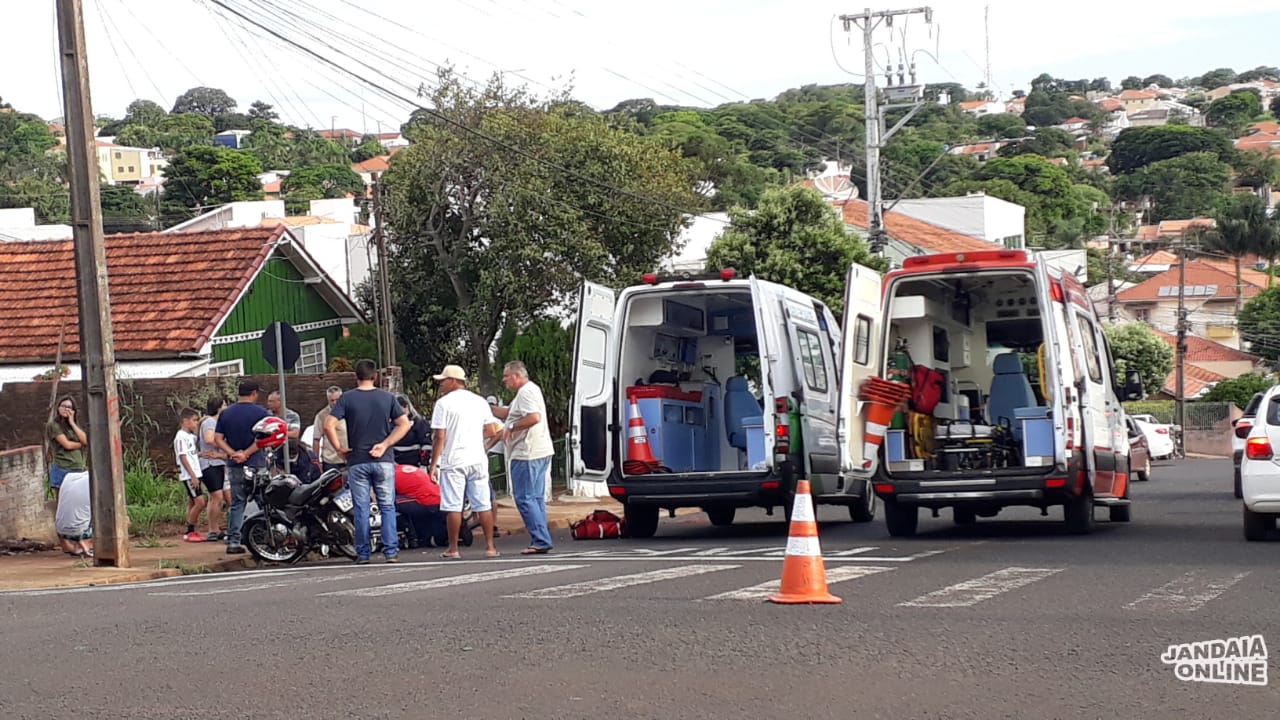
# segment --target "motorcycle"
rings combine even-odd
[[[255,440],[266,456],[267,467],[247,469],[245,481],[250,484],[250,495],[260,512],[245,519],[241,533],[245,545],[255,558],[272,562],[297,563],[314,549],[327,556],[331,549],[346,557],[355,558],[353,510],[354,504],[343,471],[328,470],[312,483],[302,484],[291,474],[273,475],[270,469],[275,466],[275,455],[284,444],[288,429],[279,418],[267,417],[254,426]]]

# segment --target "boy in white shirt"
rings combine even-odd
[[[196,531],[196,525],[206,505],[206,499],[201,490],[201,475],[196,433],[199,427],[200,414],[192,408],[185,408],[180,414],[180,426],[174,437],[173,444],[176,464],[179,470],[180,479],[188,495],[187,528],[183,541],[192,542],[205,542],[206,538]]]
[[[486,541],[486,557],[494,558],[500,555],[494,543],[494,516],[490,489],[486,440],[501,432],[501,427],[484,398],[466,389],[465,371],[460,366],[448,365],[435,379],[440,385],[431,421],[434,437],[432,447],[431,473],[440,485],[441,493],[440,511],[447,513],[449,548],[441,557],[447,559],[460,559],[458,548],[464,494],[470,501],[472,510],[479,516]]]

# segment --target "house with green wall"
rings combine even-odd
[[[219,376],[273,372],[262,356],[261,335],[269,323],[284,320],[296,329],[303,348],[294,373],[324,373],[346,325],[366,321],[355,303],[321,268],[283,224],[278,226],[179,232],[109,235],[105,241],[117,376],[122,379],[150,377]],[[61,344],[65,379],[79,379],[78,310],[72,242],[66,240],[0,243],[0,263],[9,279],[0,288],[0,383],[27,381],[52,370]]]

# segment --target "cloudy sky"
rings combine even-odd
[[[339,126],[369,132],[399,126],[422,83],[431,83],[436,64],[452,63],[469,78],[481,82],[498,70],[542,95],[571,81],[576,96],[600,109],[637,96],[698,107],[772,96],[787,88],[813,83],[861,82],[862,42],[860,33],[846,34],[834,16],[862,9],[826,0],[650,0],[644,4],[577,0],[432,0],[420,3],[371,0],[85,0],[94,112],[120,117],[130,100],[143,96],[168,107],[186,88],[201,85],[223,88],[245,108],[257,98],[273,104],[287,122],[316,127]],[[984,76],[983,6],[990,7],[990,51],[994,85],[1005,96],[1043,71],[1066,78],[1166,74],[1176,78],[1226,66],[1239,70],[1280,63],[1272,32],[1280,25],[1280,0],[1163,0],[1080,0],[1050,4],[1005,0],[941,0],[935,3],[932,27],[919,14],[876,33],[878,63],[913,56],[924,82],[959,82],[972,89]],[[0,44],[0,61],[7,70],[0,82],[0,97],[17,108],[51,118],[61,115],[54,1],[6,2],[6,41]],[[306,55],[216,5],[237,9],[320,56]],[[324,62],[325,58],[383,87],[392,97]],[[875,9],[914,6],[900,3]]]

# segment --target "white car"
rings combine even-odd
[[[1250,541],[1264,540],[1269,531],[1275,528],[1276,518],[1280,516],[1280,459],[1276,454],[1276,449],[1280,449],[1280,385],[1267,390],[1259,407],[1245,442],[1244,454],[1241,464],[1241,484],[1243,499],[1243,525],[1245,538]]]
[[[1150,456],[1154,459],[1165,459],[1173,456],[1175,451],[1174,430],[1174,425],[1157,422],[1155,417],[1149,414],[1131,415],[1147,439]]]

